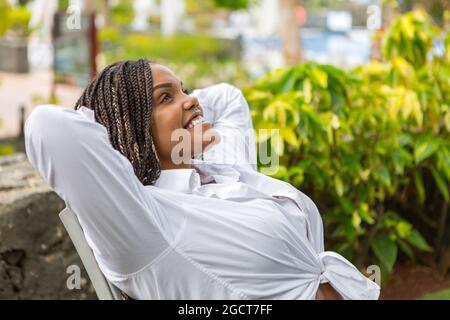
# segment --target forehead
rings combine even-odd
[[[162,83],[171,82],[180,83],[180,79],[173,73],[173,71],[166,67],[158,64],[152,64],[151,68],[152,70],[153,83],[154,85],[155,86]]]

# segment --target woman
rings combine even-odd
[[[48,105],[36,107],[25,123],[26,151],[31,163],[77,216],[101,269],[107,278],[130,297],[140,299],[378,299],[380,287],[363,275],[346,259],[334,252],[324,251],[322,221],[316,206],[308,197],[289,184],[258,173],[255,169],[254,137],[250,135],[237,149],[230,138],[253,131],[247,103],[239,90],[229,85],[221,84],[188,94],[177,76],[164,66],[141,59],[116,63],[105,68],[86,89],[73,110]],[[185,133],[182,149],[174,132]],[[222,161],[231,154],[236,162]]]

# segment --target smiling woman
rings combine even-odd
[[[182,129],[188,130],[188,134],[181,137],[188,137],[187,141],[190,145],[181,150],[191,150],[187,155],[181,155],[182,158],[188,159],[199,156],[198,152],[204,152],[210,144],[218,142],[218,135],[214,134],[214,131],[207,131],[212,129],[212,124],[205,120],[203,116],[204,112],[196,96],[190,96],[180,80],[172,71],[165,67],[157,64],[152,64],[152,72],[154,80],[153,94],[154,98],[154,107],[151,131],[154,139],[160,162],[162,168],[166,169],[187,168],[192,166],[186,161],[176,165],[173,150],[179,142],[173,139],[175,131]]]
[[[124,61],[115,63],[105,68],[85,90],[76,104],[75,110],[83,106],[94,111],[96,121],[105,126],[108,132],[110,140],[114,148],[123,154],[133,165],[137,176],[144,185],[153,184],[159,176],[162,169],[191,168],[187,160],[197,156],[219,141],[220,137],[212,128],[211,123],[206,121],[203,117],[203,109],[195,96],[191,96],[178,77],[170,70],[163,66],[143,59],[136,61]],[[182,136],[184,139],[180,157],[185,160],[180,163],[175,161],[173,151],[175,146],[180,143],[173,138],[173,133],[180,129],[189,130]],[[201,124],[202,129],[193,128]]]
[[[110,281],[130,297],[139,299],[378,299],[380,287],[364,276],[344,257],[334,252],[324,251],[323,226],[319,211],[311,199],[288,183],[263,175],[255,170],[255,147],[253,135],[237,149],[225,138],[230,132],[243,139],[242,133],[254,133],[248,105],[239,89],[227,84],[219,84],[187,94],[180,80],[167,68],[144,60],[120,62],[109,66],[87,87],[74,110],[47,105],[37,107],[25,122],[25,142],[28,159],[77,217],[101,270]],[[174,131],[188,133],[188,144],[206,148],[202,153],[188,147],[181,152],[188,160],[178,165],[171,155],[178,145],[171,139]],[[222,161],[226,155],[239,160],[230,164]],[[206,159],[197,159],[201,153]]]

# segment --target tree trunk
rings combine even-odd
[[[298,64],[302,61],[302,57],[300,37],[300,27],[297,21],[295,10],[296,0],[279,0],[280,8],[280,15],[279,19],[280,27],[280,31],[282,43],[282,51],[284,60],[286,65],[293,65]]]
[[[100,3],[100,12],[104,19],[104,25],[105,27],[109,27],[112,25],[111,21],[111,17],[110,13],[108,0],[101,0]]]

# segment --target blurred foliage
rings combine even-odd
[[[11,11],[10,18],[10,32],[18,37],[24,38],[28,37],[31,33],[31,28],[29,27],[29,23],[31,19],[31,11],[27,8],[23,6],[14,7]]]
[[[143,34],[135,33],[122,37],[115,28],[101,30],[99,37],[100,41],[106,45],[113,45],[110,47],[118,50],[112,50],[111,55],[113,56],[126,54],[130,59],[135,59],[144,56],[167,57],[176,62],[197,61],[213,59],[226,49],[217,41],[212,37],[200,35],[179,35],[167,38],[157,34]]]
[[[192,22],[194,26],[195,30],[209,30],[217,19],[218,16],[226,14],[226,8],[221,8],[215,5],[214,1],[206,1],[186,0],[185,3],[186,14]]]
[[[131,0],[121,0],[116,4],[112,6],[111,5],[110,11],[111,17],[114,23],[119,26],[124,27],[129,26],[132,22],[134,18],[135,14],[134,15],[133,1]]]
[[[0,144],[0,156],[10,155],[11,154],[15,153],[15,148],[10,144]]]
[[[69,0],[58,0],[57,4],[58,6],[57,5],[58,10],[62,12],[66,12],[69,6],[70,2]]]
[[[280,156],[280,168],[273,176],[300,188],[317,202],[324,220],[328,245],[362,267],[374,263],[380,265],[385,281],[392,270],[400,251],[404,258],[415,259],[416,253],[438,250],[444,226],[435,223],[448,215],[450,170],[450,37],[446,38],[446,53],[442,56],[433,55],[430,50],[432,41],[438,34],[424,13],[419,11],[399,17],[392,25],[385,36],[384,61],[373,61],[348,72],[328,65],[308,63],[274,71],[264,76],[244,91],[251,107],[259,148],[266,151],[264,145]],[[257,129],[279,129],[279,134],[261,134]],[[425,241],[422,230],[433,240],[433,248]],[[262,173],[269,172],[259,162],[259,169]]]
[[[28,5],[28,2],[29,4],[31,0],[18,0],[17,2],[19,6],[24,6]]]
[[[0,0],[0,17],[2,17],[2,19],[0,19],[0,37],[8,30],[10,23],[8,18],[12,9],[7,0]]]
[[[230,14],[230,11],[239,10],[245,10],[258,3],[261,0],[210,0],[206,1],[188,0],[184,0],[185,8],[185,16],[193,23],[195,30],[207,30],[209,29],[222,18],[224,18]]]
[[[213,0],[214,5],[219,8],[225,8],[233,10],[237,10],[246,9],[258,2],[258,0]]]
[[[15,153],[16,150],[15,150],[14,146],[8,143],[0,143],[0,156],[9,155]],[[0,128],[2,125],[2,120],[0,117]]]
[[[446,11],[450,10],[450,2],[447,0],[426,0],[428,1],[420,0],[403,0],[399,1],[393,0],[383,0],[387,2],[391,1],[391,5],[399,8],[400,12],[404,12],[403,13],[414,10],[416,8],[420,8],[424,10],[432,17],[434,21],[442,26],[445,22],[445,15]]]
[[[224,39],[219,39],[206,35],[180,34],[170,37],[164,37],[158,34],[131,33],[124,35],[115,28],[103,28],[98,35],[102,46],[102,53],[105,65],[122,59],[138,59],[144,57],[170,67],[190,88],[202,87],[216,82],[238,80],[247,76],[239,65],[238,58],[240,49],[237,43],[228,41]]]
[[[27,7],[23,6],[18,6],[14,7],[10,5],[7,0],[0,0],[0,16],[2,17],[0,21],[0,37],[4,35],[12,36],[13,37],[26,38],[30,35],[32,31],[29,24],[31,17],[31,11]]]
[[[401,19],[397,19],[393,22],[383,43],[383,54],[388,59],[392,59],[399,56],[403,57],[410,63],[415,65],[422,66],[425,64],[427,58],[426,56],[432,47],[433,45],[432,40],[437,38],[439,29],[430,24],[424,12],[420,11],[415,11],[404,14]]]
[[[420,300],[450,300],[450,289],[446,289],[448,290],[444,290],[427,294],[419,299]]]

